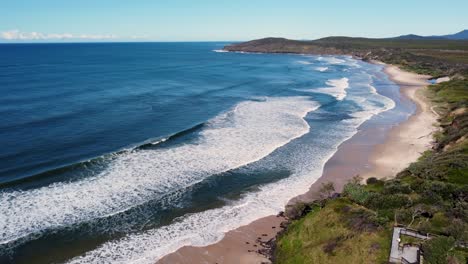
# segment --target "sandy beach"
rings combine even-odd
[[[429,76],[419,75],[403,71],[396,66],[386,65],[384,71],[391,79],[400,86],[400,94],[415,102],[417,109],[414,114],[407,120],[392,128],[384,128],[377,126],[367,126],[361,129],[351,138],[340,145],[336,153],[325,164],[323,174],[310,188],[308,192],[292,199],[287,205],[290,206],[298,201],[309,202],[319,198],[318,192],[322,183],[333,182],[337,192],[341,191],[343,185],[356,175],[360,175],[364,179],[371,177],[384,178],[392,177],[416,160],[423,152],[431,147],[432,135],[436,129],[434,125],[437,121],[437,116],[433,113],[427,100],[424,95],[424,89],[428,84]],[[264,242],[274,238],[281,229],[280,224],[287,219],[283,217],[269,216],[257,220],[248,225],[226,233],[225,237],[218,243],[204,247],[196,247],[186,246],[160,259],[157,263],[264,263],[270,261],[260,253],[263,249]]]
[[[431,147],[432,136],[436,129],[437,116],[432,110],[427,98],[424,96],[425,90],[420,88],[425,87],[430,76],[419,75],[403,71],[395,66],[386,66],[385,71],[392,80],[400,85],[402,93],[416,103],[417,107],[416,113],[405,122],[391,130],[390,134],[386,143],[378,146],[373,153],[371,159],[374,169],[362,175],[365,178],[373,177],[382,178],[392,177],[420,157],[423,152]]]

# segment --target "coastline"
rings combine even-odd
[[[381,178],[393,177],[411,163],[417,160],[422,153],[431,147],[432,135],[436,129],[433,125],[437,120],[422,90],[427,86],[430,76],[418,75],[404,71],[393,65],[385,65],[384,71],[393,82],[400,86],[400,95],[412,101],[416,106],[416,111],[406,120],[390,128],[375,126],[363,126],[367,121],[361,126],[355,135],[341,144],[335,153],[326,163],[321,177],[309,187],[309,191],[292,199],[287,205],[286,210],[299,202],[310,202],[319,198],[319,191],[322,183],[333,182],[337,192],[341,192],[343,185],[358,174],[364,179],[372,177]],[[269,261],[264,251],[269,251],[265,243],[275,237],[280,230],[281,223],[287,219],[282,216],[268,216],[257,220],[248,225],[227,232],[222,240],[214,244],[202,247],[185,246],[161,259],[156,263],[264,263]]]

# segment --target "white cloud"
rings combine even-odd
[[[36,32],[23,32],[16,30],[12,30],[0,32],[0,39],[9,40],[64,40],[68,39],[91,40],[100,40],[115,39],[118,37],[114,35],[87,35],[89,34],[74,35],[69,33],[55,34],[57,33],[48,34]]]

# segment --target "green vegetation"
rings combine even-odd
[[[449,237],[438,237],[428,241],[428,242],[423,245],[423,251],[426,252],[424,255],[426,263],[442,264],[448,262],[448,257],[453,254],[451,251],[455,244],[454,238]]]
[[[468,75],[462,75],[457,69],[451,68],[444,72],[457,72],[451,81],[430,86],[428,96],[434,102],[441,126],[440,132],[434,136],[436,142],[433,149],[424,153],[419,160],[397,175],[394,179],[384,180],[369,178],[365,184],[361,184],[361,179],[355,178],[344,186],[341,198],[329,198],[307,206],[303,204],[301,208],[309,208],[300,218],[293,221],[284,233],[278,237],[275,259],[279,263],[387,263],[390,249],[392,226],[398,224],[432,235],[432,239],[420,240],[402,235],[402,244],[408,243],[421,244],[425,263],[434,264],[450,263],[455,264],[468,263],[468,249],[459,246],[468,242]],[[370,45],[366,39],[362,42],[354,42],[353,48]],[[323,187],[326,197],[330,197],[329,191],[334,190],[329,184]],[[436,41],[426,45],[439,45]],[[343,45],[352,45],[344,41]],[[432,72],[436,68],[429,66]]]
[[[287,233],[280,238],[277,243],[276,263],[342,263],[346,264],[353,263],[383,263],[388,259],[391,237],[391,232],[381,226],[374,213],[361,206],[355,204],[348,199],[342,197],[341,199],[331,200],[322,208],[317,207],[306,216],[296,221],[289,226]]]

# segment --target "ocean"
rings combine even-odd
[[[291,198],[307,191],[310,185],[320,177],[324,165],[340,144],[354,135],[367,119],[389,120],[393,123],[404,121],[415,110],[415,106],[400,96],[399,89],[382,71],[382,66],[370,64],[345,56],[324,56],[275,54],[228,53],[221,50],[228,43],[201,42],[197,43],[91,43],[69,44],[0,44],[0,212],[0,263],[149,263],[185,245],[206,245],[220,240],[224,233],[261,217],[279,213]]]

